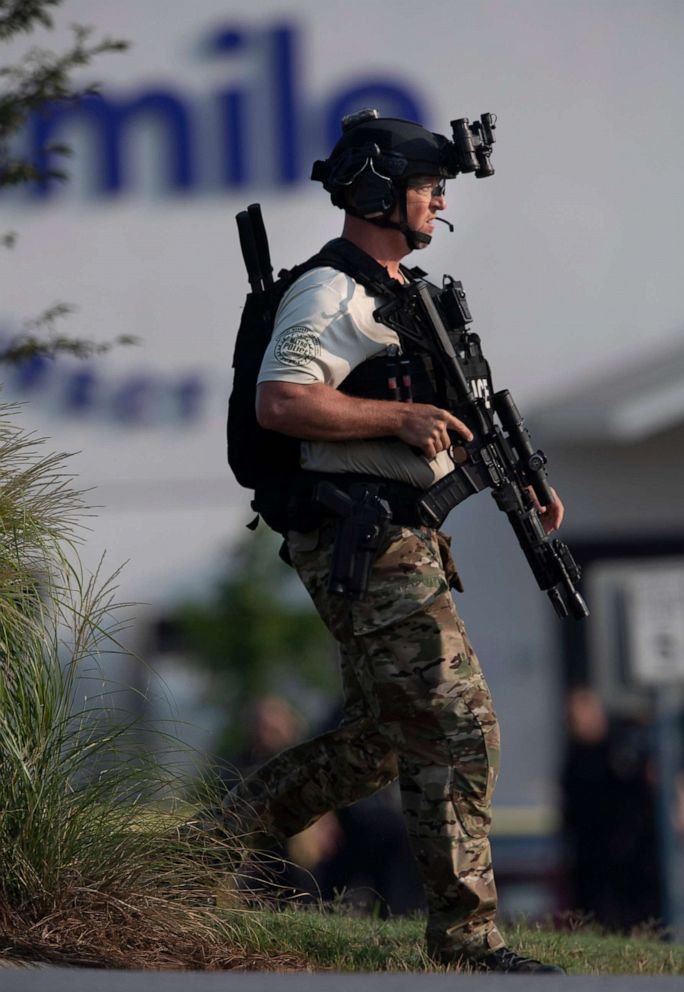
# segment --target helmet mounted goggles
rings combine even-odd
[[[462,172],[474,172],[477,177],[492,175],[494,171],[489,161],[494,140],[495,116],[484,113],[480,120],[470,124],[466,118],[452,121],[452,140],[440,134],[431,132],[417,123],[396,118],[380,118],[376,110],[364,110],[342,119],[343,133],[328,158],[314,162],[311,178],[322,183],[331,196],[332,202],[352,214],[384,227],[398,228],[406,237],[411,249],[430,243],[430,236],[411,231],[406,220],[406,182],[413,176],[436,176],[442,179],[450,179]],[[392,221],[388,218],[397,206],[399,210],[399,221]]]

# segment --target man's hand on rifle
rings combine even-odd
[[[263,427],[302,439],[328,441],[366,439],[394,435],[432,460],[441,450],[449,450],[454,444],[457,456],[459,451],[456,441],[471,441],[473,436],[469,428],[449,412],[429,404],[364,399],[348,395],[329,385],[321,383],[301,384],[277,381],[266,381],[257,386],[256,410],[258,422]],[[466,459],[456,457],[457,464]],[[450,430],[456,437],[449,437]]]
[[[552,503],[545,507],[541,505],[532,487],[527,487],[537,509],[541,522],[547,535],[558,529],[562,522],[564,515],[564,507],[554,488],[550,488],[554,498]]]
[[[428,460],[433,460],[440,451],[450,449],[454,442],[448,433],[453,430],[462,440],[471,441],[473,436],[469,428],[461,421],[449,412],[429,404],[413,403],[402,404],[402,422],[395,434],[408,445],[420,449]]]

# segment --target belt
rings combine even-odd
[[[352,487],[364,483],[377,487],[378,498],[386,501],[392,513],[392,523],[401,526],[421,526],[439,530],[450,510],[485,487],[475,473],[465,471],[460,466],[426,490],[395,480],[390,480],[371,475],[323,473],[303,471],[292,482],[289,509],[290,527],[295,530],[313,530],[330,513],[313,499],[313,491],[317,482],[328,481],[347,494]]]

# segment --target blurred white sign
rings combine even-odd
[[[635,680],[643,684],[657,684],[677,682],[684,682],[684,567],[664,567],[657,569],[648,569],[629,576],[626,581],[628,643],[631,673]]]

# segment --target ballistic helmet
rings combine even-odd
[[[406,188],[409,177],[421,175],[452,179],[461,172],[475,171],[476,175],[491,175],[494,171],[489,164],[495,119],[491,114],[482,115],[482,121],[469,126],[467,119],[452,122],[454,140],[428,130],[417,123],[396,118],[380,118],[376,110],[366,109],[343,118],[342,135],[327,159],[314,162],[311,178],[322,183],[335,205],[372,223],[401,230],[412,249],[429,243],[431,237],[409,229],[406,218]],[[389,217],[398,206],[399,221],[390,221]]]

